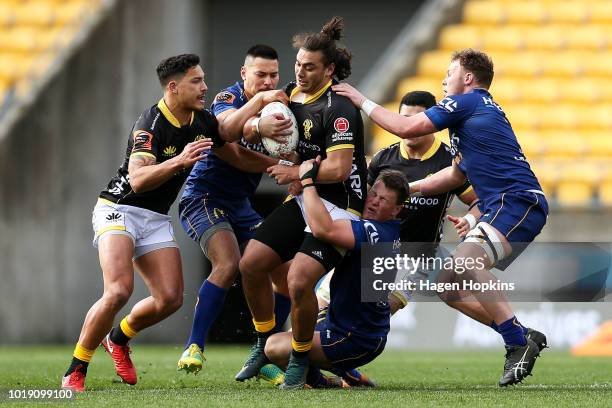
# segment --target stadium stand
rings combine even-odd
[[[585,0],[581,1],[561,0],[468,0],[464,5],[462,22],[444,27],[439,36],[438,48],[424,53],[417,63],[415,75],[401,80],[397,86],[396,101],[408,91],[419,89],[429,90],[438,98],[442,98],[441,84],[452,51],[467,48],[481,49],[492,56],[495,66],[495,77],[491,92],[504,109],[528,158],[553,204],[560,207],[575,208],[592,208],[612,206],[612,65],[612,2],[604,0]],[[398,140],[379,128],[373,127],[373,151]],[[399,102],[393,102],[386,105],[395,111]]]
[[[50,66],[64,48],[68,46],[78,32],[80,26],[88,15],[95,13],[102,0],[0,0],[0,115],[13,103],[30,90],[33,84]]]

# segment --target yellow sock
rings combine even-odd
[[[292,340],[292,347],[294,351],[299,352],[309,352],[312,346],[312,339],[311,339],[307,341],[296,341],[293,337]]]
[[[120,323],[120,327],[122,331],[127,337],[131,339],[132,338],[138,334],[138,331],[135,330],[130,327],[127,321],[127,315]]]
[[[74,350],[73,355],[76,358],[82,361],[86,362],[90,362],[92,358],[95,351],[95,349],[93,350],[87,349],[82,346],[78,343],[77,343]]]
[[[257,332],[263,333],[271,331],[276,325],[275,318],[274,314],[272,318],[272,319],[268,321],[261,322],[255,321],[257,320],[253,319],[253,323]]]

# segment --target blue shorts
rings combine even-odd
[[[479,203],[479,207],[482,214],[479,221],[488,223],[502,233],[512,246],[513,250],[509,256],[501,260],[496,266],[503,270],[529,245],[542,230],[546,222],[548,214],[548,204],[545,195],[528,191],[502,193],[498,196],[491,197]]]
[[[375,359],[384,349],[387,340],[386,336],[368,338],[350,333],[345,333],[340,331],[335,328],[330,327],[328,317],[318,320],[315,330],[320,332],[320,340],[323,351],[328,360],[334,368],[347,371],[363,366]]]
[[[263,219],[252,207],[249,198],[239,199],[223,199],[213,198],[212,193],[205,193],[201,195],[191,195],[187,197],[182,197],[179,203],[179,216],[183,228],[190,238],[199,243],[205,233],[216,226],[226,226],[220,229],[229,229],[233,231],[240,246],[252,238],[257,227],[261,223]]]

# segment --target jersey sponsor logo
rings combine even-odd
[[[258,143],[256,144],[248,142],[244,137],[242,137],[239,142],[240,145],[250,150],[258,152],[264,154],[268,154],[264,147],[262,143]]]
[[[348,120],[343,117],[339,117],[341,118],[337,118],[334,122],[334,129],[339,133],[346,133],[348,130],[350,125]]]
[[[176,152],[177,150],[175,146],[167,146],[167,147],[163,149],[163,155],[167,157],[172,157],[176,155]]]
[[[121,214],[117,213],[113,212],[115,213],[111,213],[106,216],[106,220],[111,221],[116,221],[120,219],[121,218]]]
[[[351,174],[349,178],[350,182],[350,186],[353,191],[357,196],[359,199],[363,199],[362,192],[362,184],[361,177],[357,170],[357,165],[353,162],[351,170]]]
[[[368,242],[372,244],[378,242],[379,240],[379,234],[375,225],[368,221],[364,221],[364,229],[365,229],[368,240]]]
[[[457,110],[457,101],[454,100],[450,98],[445,98],[439,102],[439,105],[449,112],[453,113],[456,108]]]
[[[231,104],[235,101],[236,96],[230,92],[226,91],[222,91],[215,96],[214,103],[220,103]]]
[[[205,139],[207,137],[204,134],[200,134],[196,136],[194,140],[195,141],[197,141]]]
[[[340,142],[352,142],[353,140],[353,135],[352,131],[347,133],[336,133],[332,134],[331,138],[331,142],[333,143]]]
[[[321,149],[318,145],[314,144],[308,143],[302,140],[299,140],[299,147],[302,149],[306,150],[310,150],[318,152],[322,150]]]
[[[503,110],[500,105],[499,105],[495,102],[494,102],[492,98],[486,97],[483,96],[482,99],[485,105],[485,106],[489,106],[497,108],[500,112],[503,112]]]
[[[414,205],[419,205],[424,206],[422,205],[431,206],[436,206],[440,203],[438,198],[426,197],[418,197],[412,196],[405,202]]]
[[[213,214],[216,219],[220,219],[219,214],[223,217],[225,217],[225,213],[224,210],[217,208],[213,208]]]
[[[123,191],[126,186],[129,185],[129,174],[127,177],[121,176],[121,178],[115,182],[114,186],[108,190],[110,194],[117,196],[122,194]]]
[[[143,130],[137,130],[133,132],[134,145],[133,143],[133,151],[138,150],[152,150],[152,141],[153,135],[150,133]]]
[[[308,140],[312,139],[311,138],[311,135],[310,130],[312,129],[313,125],[313,124],[312,120],[308,119],[307,119],[303,121],[304,137]]]
[[[318,250],[314,251],[311,251],[311,254],[320,259],[323,259],[323,256],[322,251]]]

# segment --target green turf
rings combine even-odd
[[[182,350],[169,346],[149,346],[136,344],[132,355],[139,372],[139,383],[135,386],[118,383],[110,360],[101,349],[97,352],[89,369],[86,393],[67,403],[52,403],[45,406],[107,406],[119,408],[136,407],[270,407],[324,407],[348,406],[353,407],[416,407],[420,406],[485,407],[539,407],[612,406],[612,358],[577,358],[561,353],[546,351],[535,367],[533,376],[520,386],[499,390],[497,383],[503,362],[503,352],[408,352],[388,351],[362,370],[378,382],[378,389],[320,390],[280,391],[265,383],[237,383],[232,378],[249,352],[247,348],[238,346],[212,347],[206,352],[207,361],[202,372],[196,376],[175,372],[176,362]],[[0,346],[0,404],[6,402],[7,389],[56,389],[69,361],[72,349],[67,346],[37,346],[17,347]],[[9,406],[42,406],[42,403],[13,403]]]

